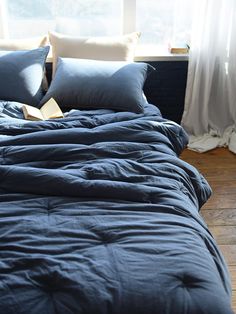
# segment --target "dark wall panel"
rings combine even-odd
[[[147,62],[157,69],[147,78],[144,88],[144,92],[149,102],[157,106],[160,110],[163,116],[176,122],[180,123],[183,112],[187,75],[188,61],[152,61],[154,62]]]

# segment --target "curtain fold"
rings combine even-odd
[[[191,33],[191,48],[189,58],[189,66],[185,102],[185,107],[182,120],[182,124],[190,136],[189,148],[201,152],[220,146],[228,146],[230,150],[236,153],[236,37],[235,33],[236,27],[236,0],[202,0],[200,1],[195,1],[192,32]]]

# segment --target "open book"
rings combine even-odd
[[[30,120],[36,121],[37,120],[43,120],[59,118],[63,118],[64,116],[60,108],[56,102],[53,98],[51,98],[39,109],[29,105],[23,105],[23,107],[22,108],[25,119]]]

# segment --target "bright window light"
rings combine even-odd
[[[170,42],[181,43],[189,43],[189,39],[191,27],[192,9],[192,1],[186,0],[145,0],[147,1],[140,0],[136,0],[136,28],[142,32],[141,41],[144,44],[154,44],[160,46],[162,45],[167,46]]]
[[[10,38],[15,38],[30,37],[39,35],[43,35],[49,31],[47,30],[52,30],[78,36],[93,36],[116,35],[121,34],[122,28],[122,1],[120,0],[64,0],[39,0],[35,1],[29,0],[6,0],[6,3],[8,15],[8,30]]]
[[[0,16],[0,37],[19,38],[33,37],[46,34],[51,30],[76,36],[110,36],[119,35],[136,31],[141,31],[140,47],[145,46],[167,47],[170,42],[185,44],[189,44],[189,40],[191,28],[193,5],[194,1],[184,0],[78,0],[0,0],[1,3],[5,3],[5,11],[4,18]]]

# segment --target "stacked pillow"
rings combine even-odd
[[[53,78],[49,90],[41,102],[42,105],[52,97],[58,102],[59,106],[65,109],[71,108],[92,109],[105,108],[120,111],[129,111],[139,113],[143,113],[143,104],[146,102],[143,96],[143,86],[148,74],[153,71],[153,67],[145,63],[134,63],[135,49],[141,33],[136,32],[122,36],[112,37],[74,37],[53,32],[49,32],[49,39],[52,47],[53,65]]]
[[[27,51],[26,49],[30,47],[30,40],[9,42],[8,44],[0,41],[0,57],[0,99],[20,102],[39,107],[53,97],[62,109],[74,108],[89,109],[106,108],[121,111],[129,111],[137,113],[143,112],[143,104],[146,102],[143,96],[143,86],[147,76],[155,69],[146,63],[139,63],[133,62],[135,50],[140,33],[136,33],[115,37],[93,37],[89,38],[81,37],[73,37],[53,32],[50,32],[49,39],[52,47],[53,61],[53,78],[49,89],[44,97],[42,87],[43,72],[47,56],[49,51],[49,47],[42,47]],[[41,45],[45,45],[46,39],[36,42],[36,38],[34,44]],[[18,51],[2,51],[7,49],[13,48]]]

